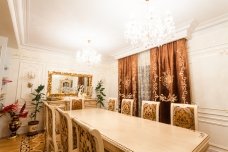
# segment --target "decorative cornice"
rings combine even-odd
[[[16,38],[19,49],[20,48],[31,50],[37,50],[41,51],[43,50],[62,53],[66,54],[66,51],[59,50],[55,48],[50,48],[52,49],[42,46],[35,46],[32,44],[28,44],[29,40],[29,32],[28,28],[29,18],[30,15],[28,9],[29,11],[30,4],[29,0],[7,0],[8,2],[10,12],[12,20]],[[182,38],[187,38],[187,39],[191,38],[192,33],[200,31],[228,21],[228,13],[223,15],[209,20],[205,22],[200,24],[196,27],[197,23],[195,21],[191,21],[189,22],[185,25],[181,27],[176,30],[177,31],[175,37],[171,40],[164,43],[167,43]],[[127,47],[117,50],[118,53],[114,53],[110,56],[112,56],[116,59],[117,59],[121,58],[147,50],[149,48],[142,48],[134,49],[130,47]],[[150,46],[150,48],[154,47],[155,46]]]
[[[227,13],[225,14],[224,14],[220,16],[216,17],[206,21],[207,22],[204,22],[200,24],[199,25],[195,30],[195,32],[196,32],[207,29],[214,26],[227,22],[228,22],[228,13]]]
[[[16,13],[15,2],[14,0],[7,0],[10,12],[13,25],[14,30],[17,43],[18,47],[20,46],[21,42],[21,38],[20,33],[18,28],[19,28],[17,17]]]
[[[228,43],[223,43],[225,44],[220,44],[212,46],[205,48],[204,48],[199,49],[191,50],[188,52],[190,56],[200,55],[204,55],[205,54],[210,55],[207,53],[219,53],[223,55],[227,55],[228,53],[227,54],[228,48]]]

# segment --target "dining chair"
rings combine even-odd
[[[74,125],[77,130],[77,143],[78,151],[81,152],[104,152],[104,147],[103,140],[99,131],[86,124],[75,118],[72,120],[73,127]]]
[[[117,99],[118,98],[109,98],[108,102],[108,106],[107,109],[111,111],[116,111]]]
[[[72,101],[72,105],[71,109],[74,110],[78,110],[83,108],[83,104],[82,99],[72,99],[71,103]]]
[[[159,110],[160,102],[151,101],[147,101],[143,100],[142,102],[141,111],[141,117],[145,119],[148,119],[154,121],[159,121]]]
[[[197,105],[183,104],[175,103],[171,103],[171,125],[177,126],[189,129],[196,130],[198,129],[197,109]]]
[[[77,143],[74,141],[78,139],[74,138],[74,136],[76,136],[75,132],[73,132],[72,126],[72,122],[70,116],[61,109],[59,108],[58,108],[55,110],[59,113],[60,123],[60,135],[62,148],[63,152],[78,152],[76,147],[78,146],[74,145]]]
[[[56,123],[55,108],[57,107],[49,105],[45,102],[44,103],[45,112],[46,120],[45,118],[46,138],[46,145],[47,151],[55,151],[53,152],[61,151],[60,144],[61,146],[60,141],[60,135],[56,133]]]
[[[121,108],[121,113],[124,114],[129,115],[133,115],[133,105],[134,99],[122,99]]]

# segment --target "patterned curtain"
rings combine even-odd
[[[137,90],[138,88],[138,66],[138,55],[132,55],[118,60],[118,74],[119,92],[119,111],[120,113],[122,99],[134,99],[133,110],[133,115],[137,115],[138,108],[138,104],[137,100],[138,94]]]
[[[151,94],[152,100],[157,100],[161,101],[160,108],[160,122],[170,123],[170,102],[185,103],[191,103],[190,96],[189,75],[189,71],[187,55],[186,39],[181,39],[176,41],[166,44],[158,48],[152,48],[150,52],[151,68],[151,86],[152,84]]]
[[[151,91],[150,74],[150,50],[143,52],[138,55],[138,108],[138,116],[142,115],[141,114],[141,106],[142,100],[150,100],[151,98]]]

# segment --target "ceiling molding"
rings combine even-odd
[[[204,22],[200,24],[199,25],[195,30],[194,32],[196,32],[207,29],[214,26],[227,22],[228,22],[228,13],[223,15],[222,15],[211,19],[206,21],[207,22]]]
[[[181,27],[177,29],[176,28],[176,33],[174,37],[170,40],[169,41],[165,41],[164,44],[174,41],[179,39],[184,38],[188,39],[191,38],[191,35],[195,28],[197,24],[197,22],[193,20],[191,20]],[[134,48],[128,47],[129,48],[124,48],[120,51],[117,52],[119,53],[115,53],[111,55],[116,59],[119,59],[124,57],[138,53],[148,50],[150,48],[157,47],[155,46],[151,46],[147,48],[142,47],[138,48]]]
[[[7,0],[12,20],[17,42],[19,48],[37,51],[41,51],[44,52],[46,51],[51,52],[68,54],[72,53],[72,51],[66,50],[61,50],[54,48],[50,48],[43,46],[31,44],[29,44],[29,21],[30,11],[29,13],[30,7],[30,0]],[[166,43],[177,40],[177,39],[184,38],[190,39],[193,32],[195,32],[203,30],[211,27],[228,21],[228,13],[223,15],[209,20],[203,23],[199,24],[197,24],[197,22],[193,20],[189,22],[183,26],[179,28],[177,28],[175,37],[169,41],[165,42]],[[110,55],[116,59],[118,59],[147,50],[148,48],[140,48],[134,49],[130,47],[126,47],[121,49],[119,49],[115,51],[119,53],[114,53]],[[149,48],[152,48],[156,46],[154,46],[150,46]]]
[[[18,27],[19,29],[17,16],[16,13],[17,15],[15,8],[16,10],[15,5],[15,1],[13,0],[7,0],[9,8],[12,21],[14,30],[17,43],[18,47],[21,45],[21,37]]]
[[[190,39],[193,32],[196,32],[207,29],[214,26],[227,22],[228,22],[228,13],[221,16],[216,17],[205,22],[200,24],[197,24],[197,22],[193,20],[184,26],[181,26],[183,27],[177,29],[176,32],[177,32],[175,37],[170,42],[181,38],[185,38]],[[131,49],[133,48],[124,48],[123,50],[117,53],[112,55],[115,59],[119,59],[127,56],[142,52],[148,49],[139,48],[136,50]],[[155,46],[150,47],[151,48]]]
[[[54,53],[66,55],[72,55],[72,53],[75,53],[71,51],[71,52],[65,50],[61,50],[53,48],[49,48],[45,47],[44,49],[44,47],[36,46],[32,44],[31,45],[29,44],[23,44],[25,45],[21,45],[20,48],[21,49],[33,51],[34,51],[38,52],[37,51],[44,53]]]

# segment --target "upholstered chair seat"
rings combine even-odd
[[[197,110],[197,105],[183,104],[172,103],[171,106],[171,123],[172,125],[181,127],[189,129],[196,130],[198,129]]]
[[[121,105],[121,113],[124,114],[129,115],[133,115],[133,103],[134,99],[123,99]]]
[[[143,100],[142,102],[141,113],[141,117],[145,119],[148,119],[154,121],[159,121],[159,108],[160,102],[148,101]]]

